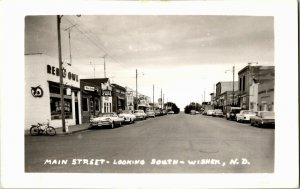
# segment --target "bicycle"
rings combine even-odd
[[[56,131],[55,128],[49,125],[49,121],[46,123],[37,123],[37,125],[32,125],[31,124],[30,133],[32,136],[36,136],[40,134],[48,135],[52,136],[56,135]]]

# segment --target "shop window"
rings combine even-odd
[[[60,98],[52,97],[50,97],[50,101],[51,115],[51,119],[61,119],[61,102]],[[68,119],[72,119],[72,106],[71,99],[64,99],[64,104],[65,118]]]
[[[104,103],[104,112],[108,112],[106,111],[107,107],[106,109],[107,106],[107,103]]]
[[[84,111],[88,111],[88,99],[86,98],[82,98],[82,110]]]
[[[50,83],[49,85],[49,89],[50,93],[56,94],[60,94],[60,89],[59,84],[54,83]],[[64,95],[66,95],[66,89],[63,90]]]

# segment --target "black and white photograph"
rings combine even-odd
[[[297,43],[287,44],[290,39],[296,27],[286,33],[282,31],[286,18],[276,11],[280,7],[293,13],[294,4],[280,1],[267,8],[271,3],[251,4],[246,8],[239,2],[221,3],[217,5],[218,1],[185,3],[179,2],[141,2],[128,3],[132,10],[120,11],[118,6],[125,2],[103,3],[90,5],[91,12],[81,7],[77,11],[56,11],[50,6],[44,13],[33,6],[19,16],[21,38],[22,43],[17,49],[20,68],[20,92],[1,98],[5,105],[15,106],[14,96],[23,100],[18,107],[10,107],[9,112],[3,108],[1,113],[13,114],[10,125],[2,130],[2,135],[17,130],[20,152],[18,168],[22,177],[20,184],[10,182],[12,177],[6,176],[7,186],[19,186],[27,178],[27,187],[40,187],[137,188],[177,187],[181,188],[270,187],[298,186],[298,169],[287,170],[292,167],[298,167],[297,138],[298,87],[292,89],[290,79],[297,83]],[[16,71],[3,68],[2,73],[12,77]],[[1,165],[7,171],[4,162],[10,156],[4,156]],[[5,145],[4,150],[12,149],[15,144]],[[36,176],[41,179],[36,183],[29,182]],[[292,176],[288,179],[282,178],[288,171]],[[2,84],[11,80],[1,77]],[[291,45],[290,51],[285,50],[286,45]],[[205,179],[205,184],[198,181],[189,181]],[[80,185],[75,184],[81,180],[86,180]],[[8,57],[11,65],[14,57]],[[150,178],[157,181],[149,184]],[[282,56],[281,49],[285,49]]]

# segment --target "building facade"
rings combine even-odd
[[[82,95],[81,104],[82,109],[81,107],[82,122],[85,123],[89,122],[91,116],[96,116],[101,110],[101,101],[100,103],[101,95],[101,87],[100,85],[96,85],[87,81],[81,80],[80,82],[80,86]]]
[[[104,113],[107,112],[112,112],[112,86],[111,86],[109,78],[95,78],[93,79],[84,79],[80,80],[82,81],[89,84],[97,86],[97,88],[100,88],[100,112]],[[97,101],[96,105],[98,103]],[[94,108],[94,103],[93,106]]]
[[[30,128],[32,124],[35,124],[49,121],[50,125],[56,127],[62,127],[61,112],[60,80],[59,73],[59,65],[58,60],[49,56],[42,54],[33,54],[29,55],[25,55],[25,128],[26,130]],[[70,125],[82,124],[81,115],[81,95],[79,77],[71,66],[63,67],[64,100],[65,122],[67,126]]]
[[[134,94],[135,94],[133,89],[129,88],[130,87],[125,87],[126,91],[125,103],[126,103],[125,109],[128,110],[134,111]]]
[[[125,110],[126,108],[126,88],[125,88],[121,86],[116,84],[112,84],[112,102],[113,112],[119,112],[121,110]]]
[[[273,109],[274,101],[274,89],[275,71],[274,66],[252,66],[248,65],[238,72],[239,80],[239,94],[238,92],[239,100],[239,104],[242,109],[247,109],[256,111],[263,109]]]
[[[238,84],[238,82],[234,82],[234,86],[232,81],[221,81],[223,82],[218,82],[216,85],[216,94],[215,99],[216,97],[216,107],[222,109],[224,105],[224,94],[222,94],[228,91],[231,91],[231,96],[233,93],[232,94],[233,89],[237,90]],[[237,101],[233,101],[233,104],[230,105],[236,106],[237,105]],[[234,98],[236,99],[235,96]]]

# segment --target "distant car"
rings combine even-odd
[[[202,113],[202,115],[207,115],[207,110],[204,110]]]
[[[98,115],[97,116],[90,119],[90,127],[95,127],[110,126],[112,129],[116,127],[116,125],[122,126],[123,121],[124,123],[124,118],[119,117],[116,112],[111,112],[109,113],[98,113]]]
[[[206,115],[211,116],[212,116],[212,115],[214,111],[215,110],[207,110],[207,111]]]
[[[191,110],[190,113],[190,115],[196,115],[196,111],[195,110]]]
[[[147,112],[146,111],[147,117],[151,117],[155,118],[155,116],[156,116],[154,111],[153,110],[149,110]]]
[[[240,113],[241,109],[240,107],[231,107],[229,112],[226,113],[226,116],[227,120],[236,120],[236,114]]]
[[[174,111],[168,111],[168,114],[174,114]]]
[[[136,119],[136,117],[132,112],[131,110],[122,110],[120,114],[119,113],[119,117],[124,118],[124,122],[130,123],[134,123]]]
[[[157,116],[161,116],[162,114],[162,110],[158,109],[156,110],[155,111],[155,115]]]
[[[215,109],[212,114],[212,116],[217,117],[223,117],[223,111],[220,109]]]
[[[236,121],[239,122],[250,122],[250,118],[256,115],[256,113],[252,111],[248,110],[241,110],[240,113],[236,114]]]
[[[196,114],[200,114],[200,112],[198,111],[196,111]]]
[[[144,111],[145,110],[136,110],[135,109],[134,114],[136,116],[136,120],[137,119],[145,120],[147,117],[147,116]]]
[[[162,111],[163,115],[166,115],[168,113],[166,112],[168,111],[164,110]]]
[[[250,124],[253,126],[261,127],[266,125],[275,126],[275,113],[272,111],[260,111],[256,113],[258,114],[257,115],[250,118]]]

